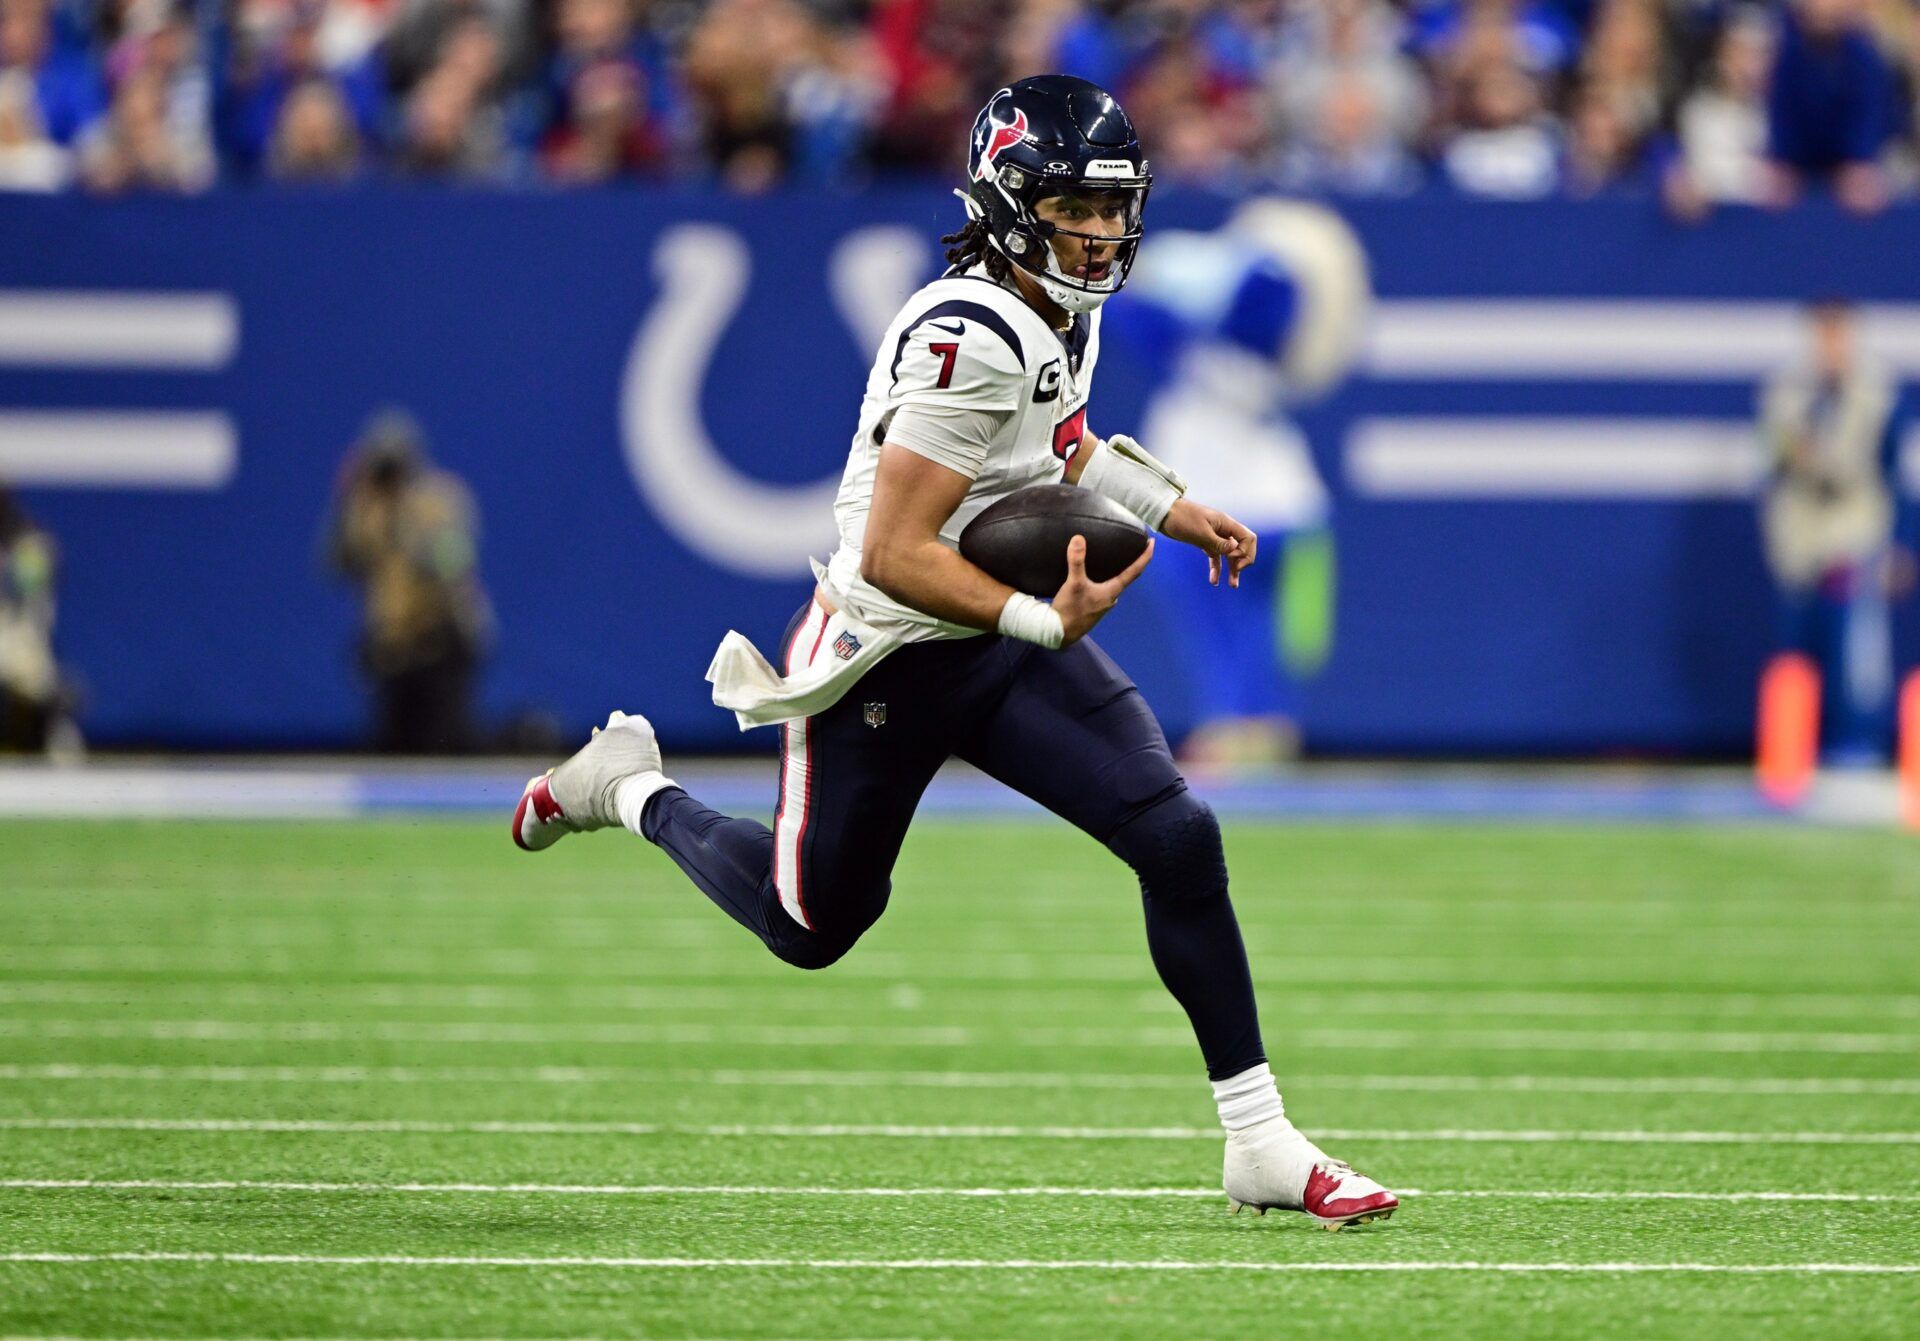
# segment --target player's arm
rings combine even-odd
[[[1230,586],[1238,587],[1240,573],[1255,561],[1257,538],[1251,530],[1222,511],[1185,497],[1184,482],[1150,457],[1131,438],[1117,437],[1106,442],[1087,432],[1067,465],[1066,482],[1084,485],[1114,499],[1171,538],[1196,547],[1208,555],[1210,584],[1218,585],[1224,561]],[[1088,468],[1100,455],[1113,453],[1112,442],[1124,443],[1158,471],[1110,454],[1088,479]],[[1178,491],[1169,506],[1166,500],[1167,491]]]
[[[862,551],[861,576],[894,599],[945,621],[985,630],[994,628],[1013,588],[996,580],[939,541],[939,531],[964,500],[972,481],[967,476],[890,441],[881,448]]]
[[[939,532],[965,498],[971,483],[969,477],[891,441],[882,446],[862,551],[861,576],[895,600],[946,621],[984,630],[995,630],[1051,646],[1069,645],[1091,630],[1145,566],[1151,554],[1151,545],[1127,570],[1107,582],[1090,582],[1084,570],[1085,541],[1077,537],[1068,547],[1069,577],[1051,603],[1060,625],[1058,642],[1036,624],[1046,624],[1045,608],[994,578],[939,541]]]

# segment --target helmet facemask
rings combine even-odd
[[[1048,297],[1065,311],[1078,314],[1095,310],[1124,285],[1142,236],[1142,217],[1151,179],[1055,181],[1036,180],[1016,167],[999,172],[997,181],[977,184],[993,194],[1004,227],[989,229],[994,247],[1041,287]],[[975,197],[968,196],[969,214],[984,216]]]
[[[1142,234],[1141,219],[1146,193],[1145,186],[1119,186],[1084,182],[1043,191],[1029,208],[1031,242],[1026,255],[1014,258],[1062,309],[1075,313],[1093,310],[1124,285]],[[1009,235],[1009,246],[1023,234],[1017,232]]]

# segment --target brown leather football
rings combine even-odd
[[[1145,550],[1150,536],[1144,524],[1112,500],[1074,485],[1037,485],[1017,492],[987,507],[964,528],[960,537],[960,554],[990,575],[1032,596],[1053,597],[1067,578],[1066,548],[1073,536],[1084,536],[1087,544],[1086,568],[1089,579],[1103,582],[1117,576]]]

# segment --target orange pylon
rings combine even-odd
[[[1813,778],[1818,748],[1820,693],[1820,672],[1812,659],[1802,653],[1779,653],[1769,662],[1761,678],[1757,718],[1756,781],[1766,799],[1776,805],[1792,807],[1804,799]]]
[[[1903,684],[1898,706],[1898,758],[1900,819],[1905,828],[1920,830],[1920,669],[1908,675]]]

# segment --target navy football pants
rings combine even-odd
[[[1249,969],[1229,897],[1219,828],[1209,807],[1188,792],[1157,722],[1129,678],[1090,640],[1056,652],[993,635],[907,644],[883,659],[831,709],[783,727],[781,797],[773,828],[712,811],[678,788],[663,790],[647,806],[642,827],[704,893],[788,964],[819,969],[840,959],[885,910],[897,853],[925,788],[946,758],[957,756],[1077,825],[1133,868],[1142,888],[1150,953],[1162,980],[1189,1015],[1212,1078],[1226,1078],[1264,1060]],[[788,628],[784,654],[789,671],[833,650],[820,645],[825,613],[810,600]]]

